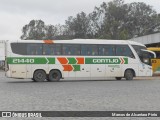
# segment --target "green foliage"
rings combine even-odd
[[[45,23],[41,20],[32,20],[29,24],[24,26],[22,30],[23,34],[20,39],[68,39],[81,38],[85,39],[89,38],[98,39],[124,39],[124,40],[139,36],[160,32],[160,14],[157,14],[152,8],[152,7],[142,2],[135,2],[128,4],[126,3],[122,0],[114,0],[112,1],[107,3],[103,2],[99,7],[95,7],[94,11],[88,15],[84,12],[78,13],[75,17],[71,16],[65,21],[65,25],[45,25]]]

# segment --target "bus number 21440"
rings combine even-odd
[[[17,59],[13,59],[13,63],[16,64],[20,64],[18,63],[24,64],[28,64],[26,63],[30,64],[34,63],[34,59],[21,59],[23,58],[19,59],[15,58]]]

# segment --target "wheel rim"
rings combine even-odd
[[[127,71],[126,74],[126,79],[128,80],[132,80],[134,75],[133,76],[133,72],[131,71]]]
[[[128,72],[129,77],[132,78],[133,75],[132,72]]]
[[[38,79],[43,79],[44,77],[42,73],[38,73],[37,76]]]
[[[58,74],[57,73],[53,73],[52,75],[53,79],[58,79]]]
[[[35,79],[34,77],[35,81],[39,82],[37,81],[44,81],[45,79],[45,73],[44,75],[43,71],[37,71],[35,74]]]

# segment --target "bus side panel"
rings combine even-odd
[[[153,75],[152,68],[151,66],[143,63],[139,64],[139,76],[143,77],[146,76],[152,76]]]
[[[8,70],[7,69],[6,75],[7,77],[18,78],[27,78],[27,73],[26,66],[28,65],[24,64],[13,64],[13,61],[9,63],[8,58],[8,57],[12,57],[10,56],[14,57],[15,55],[14,53],[13,55],[11,48],[9,46],[11,45],[8,43],[6,43],[6,52],[5,50],[6,54],[6,58],[7,56],[6,63],[7,65],[6,66]],[[14,61],[17,62],[17,59]]]
[[[84,78],[88,79],[86,78],[90,79],[91,73],[91,67],[90,69],[91,65],[89,64],[83,64],[85,65],[80,65],[80,71],[76,71],[76,78],[79,79],[77,78],[86,79]]]
[[[123,77],[122,70],[122,65],[117,65],[111,64],[113,65],[105,65],[106,67],[105,77]]]
[[[27,75],[26,70],[26,64],[12,64],[11,66],[10,64],[11,77],[16,78],[27,78],[26,73]]]
[[[97,64],[99,65],[93,64],[92,64],[90,68],[91,72],[91,77],[94,78],[98,78],[96,79],[100,78],[104,78],[105,77],[106,65],[102,64]]]

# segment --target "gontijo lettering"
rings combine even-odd
[[[93,59],[93,63],[100,63],[100,64],[113,63],[114,64],[115,62],[115,64],[119,62],[119,59]]]
[[[128,58],[124,58],[120,57],[121,58],[85,58],[85,64],[128,64]]]

